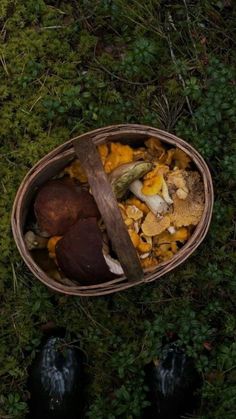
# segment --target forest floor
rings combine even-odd
[[[194,359],[203,380],[200,408],[194,417],[205,419],[217,418],[234,419],[236,415],[235,268],[235,254],[236,232],[233,212],[235,207],[236,149],[236,3],[232,0],[213,1],[109,0],[57,0],[1,0],[0,11],[0,247],[0,418],[24,418],[27,411],[27,369],[36,353],[42,337],[42,325],[53,324],[67,328],[68,336],[77,336],[88,360],[87,370],[91,378],[87,393],[87,417],[96,419],[141,418],[147,399],[147,389],[144,382],[143,367],[154,357],[158,358],[163,341],[174,333],[178,342]],[[95,128],[118,123],[141,123],[173,132],[192,144],[204,157],[209,165],[214,181],[215,199],[213,219],[207,237],[195,253],[177,269],[154,283],[137,287],[125,292],[101,298],[75,298],[52,293],[29,272],[18,253],[11,234],[10,217],[15,194],[25,174],[44,155],[73,136]]]

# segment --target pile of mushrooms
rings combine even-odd
[[[114,193],[118,201],[121,213],[134,246],[137,252],[143,267],[154,267],[159,263],[172,257],[188,239],[201,218],[204,206],[204,197],[202,180],[198,172],[194,170],[190,159],[183,151],[176,148],[169,149],[156,139],[150,138],[145,143],[145,147],[133,148],[128,145],[117,143],[102,144],[98,147],[101,159]],[[34,213],[37,221],[34,229],[28,230],[25,235],[25,243],[30,252],[36,249],[47,249],[48,255],[54,262],[60,278],[65,277],[77,281],[81,284],[88,285],[110,280],[123,274],[121,266],[111,250],[101,215],[89,190],[87,178],[78,160],[74,161],[64,169],[63,176],[49,181],[40,187],[36,195],[34,203]]]

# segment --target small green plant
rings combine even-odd
[[[19,415],[23,412],[25,412],[27,407],[26,403],[21,401],[20,395],[17,393],[10,393],[6,399],[5,397],[5,403],[7,411],[8,409],[9,414],[13,416],[13,417],[17,417]]]

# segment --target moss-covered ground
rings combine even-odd
[[[204,382],[201,394],[201,405],[195,418],[235,419],[236,411],[235,274],[235,221],[233,211],[235,207],[236,129],[236,6],[233,0],[168,1],[154,0],[63,0],[1,0],[0,5],[0,206],[0,299],[0,418],[24,418],[27,410],[27,368],[37,351],[42,334],[42,325],[49,322],[66,327],[69,332],[77,335],[87,356],[90,382],[87,394],[87,416],[94,419],[141,418],[142,410],[146,403],[146,388],[144,384],[143,367],[153,356],[158,356],[163,339],[175,335],[180,343],[195,360]],[[214,180],[215,196],[214,216],[207,238],[190,259],[173,272],[154,283],[102,298],[69,298],[51,292],[31,275],[18,254],[11,235],[10,217],[13,200],[18,187],[25,174],[39,158],[74,135],[102,126],[125,122],[142,123],[177,133],[199,150],[208,162]]]

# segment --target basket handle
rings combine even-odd
[[[78,138],[73,141],[73,144],[76,155],[87,175],[91,191],[101,214],[107,230],[108,235],[111,241],[113,248],[117,255],[126,277],[130,281],[139,280],[143,278],[143,271],[136,251],[133,245],[125,225],[114,194],[109,181],[105,172],[98,152],[96,146],[91,138],[82,139]]]

